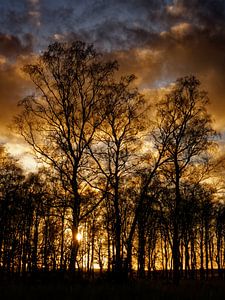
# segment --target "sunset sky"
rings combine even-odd
[[[10,151],[22,155],[26,149],[8,127],[13,117],[17,112],[17,102],[30,92],[30,83],[21,71],[21,67],[46,48],[53,41],[83,40],[94,45],[99,51],[105,53],[108,57],[119,60],[121,73],[134,73],[137,77],[137,86],[145,93],[149,91],[166,87],[178,77],[193,74],[199,78],[204,89],[208,91],[211,102],[210,110],[215,121],[215,125],[218,130],[225,133],[225,0],[123,0],[35,0],[0,0],[0,7],[0,103],[0,143],[7,143]]]

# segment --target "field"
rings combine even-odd
[[[90,283],[91,282],[73,283],[59,283],[61,282],[41,283],[36,282],[34,283],[23,282],[0,283],[0,299],[5,300],[9,299],[26,300],[30,299],[35,300],[40,300],[47,299],[54,300],[61,299],[98,300],[115,300],[119,299],[123,300],[128,299],[134,299],[138,300],[145,299],[157,300],[166,299],[180,299],[184,300],[188,299],[199,300],[215,300],[224,299],[225,295],[225,281],[216,279],[213,279],[209,281],[181,281],[180,285],[176,287],[171,283],[160,281],[138,281],[121,284],[98,281]]]

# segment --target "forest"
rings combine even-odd
[[[64,279],[76,273],[76,278],[96,279],[101,278],[122,282],[131,279],[162,279],[178,284],[181,279],[194,279],[225,278],[225,206],[222,181],[223,173],[223,160],[219,150],[220,134],[214,130],[212,118],[208,111],[208,96],[197,77],[192,75],[179,78],[156,99],[141,94],[135,84],[135,75],[120,75],[118,62],[107,60],[91,46],[79,41],[69,43],[54,43],[33,62],[24,66],[23,71],[33,84],[33,91],[27,91],[27,96],[18,103],[20,113],[14,117],[13,126],[16,133],[24,139],[39,162],[40,168],[28,174],[16,159],[10,155],[3,144],[0,149],[0,277],[8,276],[31,277],[35,274],[62,274]]]

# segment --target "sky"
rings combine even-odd
[[[22,155],[26,152],[26,148],[18,137],[12,133],[12,118],[18,111],[17,103],[30,91],[31,84],[21,70],[22,66],[46,49],[49,44],[55,41],[70,41],[79,39],[94,44],[95,48],[111,59],[118,59],[121,73],[127,74],[134,73],[137,77],[136,83],[140,90],[144,92],[164,88],[179,77],[192,74],[196,75],[200,80],[203,88],[208,92],[211,103],[209,110],[213,117],[216,129],[225,132],[225,6],[225,0],[100,0],[0,0],[0,132],[0,143],[6,143],[10,151]]]

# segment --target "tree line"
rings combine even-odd
[[[219,276],[223,276],[225,257],[225,205],[223,199],[218,199],[217,189],[211,183],[215,173],[216,164],[213,155],[218,135],[212,126],[212,120],[207,110],[208,98],[207,93],[201,89],[199,80],[193,75],[179,78],[163,97],[156,102],[141,95],[134,84],[135,75],[118,76],[118,66],[117,61],[107,61],[94,48],[79,41],[70,44],[62,43],[54,43],[38,58],[36,63],[24,66],[24,71],[29,76],[35,87],[33,94],[29,95],[19,102],[20,114],[15,117],[15,128],[32,148],[38,160],[43,163],[43,168],[33,174],[25,175],[19,165],[2,147],[1,151],[0,252],[0,269],[12,272],[25,273],[40,270],[64,270],[84,272],[93,276],[95,269],[102,274],[106,270],[117,278],[132,276],[137,272],[138,277],[152,276],[158,269],[165,278],[172,278],[176,284],[181,277],[189,278],[208,277],[216,269]]]

